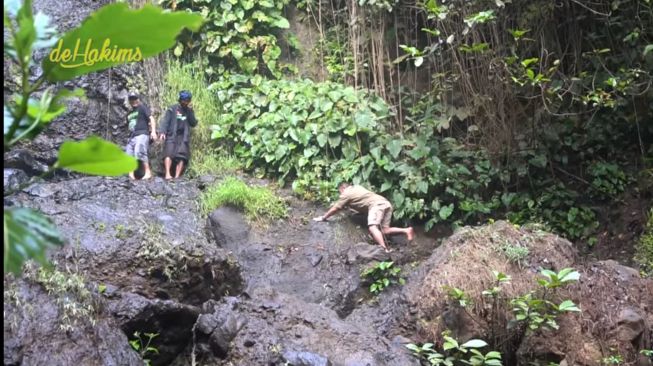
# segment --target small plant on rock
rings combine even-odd
[[[501,355],[498,351],[491,351],[485,354],[478,350],[479,349],[488,346],[487,342],[479,339],[473,339],[466,342],[461,345],[457,340],[450,336],[448,331],[444,331],[443,336],[444,342],[442,347],[443,349],[442,354],[434,349],[434,343],[426,343],[420,346],[413,344],[405,345],[413,354],[421,359],[428,361],[430,365],[437,366],[441,365],[448,366],[452,366],[458,363],[475,366],[502,366]]]
[[[145,365],[150,366],[151,362],[149,358],[145,357],[153,355],[158,355],[159,353],[158,349],[151,345],[152,340],[160,334],[156,333],[146,333],[142,334],[148,339],[144,341],[144,339],[139,331],[135,331],[133,335],[135,339],[129,341],[132,348],[139,353],[145,364]]]
[[[399,275],[401,268],[394,266],[394,262],[390,261],[382,261],[373,266],[363,270],[361,273],[361,277],[367,281],[371,282],[369,289],[371,293],[376,295],[383,291],[386,287],[396,283],[403,285],[406,281]]]

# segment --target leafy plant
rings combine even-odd
[[[361,271],[361,278],[370,283],[369,291],[373,294],[377,295],[392,284],[399,284],[403,285],[406,281],[400,277],[401,268],[394,266],[394,262],[390,261],[383,261]]]
[[[419,346],[415,344],[407,344],[406,346],[416,357],[428,361],[430,365],[438,366],[439,365],[452,366],[458,363],[462,363],[467,365],[480,366],[486,365],[489,366],[502,366],[501,355],[498,351],[491,351],[485,354],[477,349],[483,348],[489,345],[484,341],[479,339],[473,339],[461,344],[455,339],[449,336],[448,332],[444,332],[443,337],[444,341],[442,346],[443,350],[442,353],[435,351],[433,343],[426,343]]]
[[[83,91],[63,89],[56,90],[54,86],[46,87],[39,100],[32,97],[46,81],[64,81],[94,71],[102,70],[118,64],[140,60],[120,58],[95,62],[85,62],[73,68],[57,61],[54,52],[43,59],[43,73],[34,81],[30,82],[30,69],[34,66],[32,52],[52,47],[56,38],[56,30],[50,26],[48,17],[41,13],[33,14],[31,0],[20,1],[12,0],[4,4],[4,24],[6,36],[4,40],[5,53],[20,74],[18,90],[4,106],[3,120],[5,153],[21,140],[34,138],[55,118],[66,111],[63,99],[83,96]],[[140,56],[144,57],[154,55],[168,48],[181,28],[188,27],[197,30],[202,20],[190,14],[163,14],[160,9],[147,5],[140,10],[129,10],[127,4],[119,3],[105,6],[92,15],[80,26],[70,31],[61,39],[57,51],[75,49],[75,43],[84,40],[98,44],[106,40],[124,48],[139,48]],[[47,263],[45,249],[63,243],[52,223],[40,213],[34,210],[11,208],[4,210],[4,270],[19,273],[23,262],[28,258],[34,258],[43,264]],[[123,153],[120,147],[95,137],[77,143],[67,142],[62,145],[57,163],[42,176],[49,174],[57,167],[88,174],[115,175],[125,174],[136,169],[136,159]],[[165,32],[149,32],[150,27],[165,24]],[[135,32],[146,36],[134,38]],[[5,192],[5,196],[14,192]]]
[[[592,176],[591,186],[594,195],[602,199],[610,198],[614,198],[619,194],[623,192],[627,183],[627,178],[624,172],[615,164],[603,162],[597,162],[588,167],[588,173],[591,178]]]
[[[151,346],[152,340],[158,336],[158,333],[142,333],[136,330],[133,335],[134,339],[130,340],[129,343],[134,350],[137,351],[147,366],[151,366],[151,360],[145,357],[159,354],[158,348]],[[143,335],[148,339],[144,341]]]
[[[566,312],[580,312],[580,309],[570,300],[565,300],[558,304],[552,302],[545,297],[536,297],[536,293],[532,291],[524,295],[510,301],[516,322],[523,322],[527,324],[529,330],[536,330],[543,326],[558,329],[556,319],[559,314]],[[541,270],[541,275],[545,277],[544,279],[539,279],[538,284],[545,290],[544,295],[549,290],[554,290],[578,280],[580,276],[578,272],[570,268],[566,268],[557,273],[547,269]]]
[[[208,76],[219,76],[240,73],[249,75],[260,74],[279,78],[289,67],[279,62],[281,53],[279,31],[289,28],[289,23],[282,10],[289,0],[232,0],[228,1],[212,0],[199,1],[171,0],[159,0],[159,4],[164,4],[173,10],[188,11],[199,14],[206,20],[200,33],[185,33],[173,52],[177,56],[185,55],[191,58],[200,53],[207,55],[209,63],[204,70]]]

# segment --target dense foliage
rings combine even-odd
[[[206,20],[199,33],[186,33],[181,37],[174,50],[176,56],[184,55],[189,59],[193,59],[202,54],[210,61],[204,71],[209,75],[228,75],[232,73],[252,74],[257,73],[278,77],[284,72],[293,70],[292,66],[279,62],[282,45],[295,45],[292,41],[281,39],[281,30],[289,27],[289,22],[283,15],[283,9],[289,0],[159,0],[161,4],[172,9],[187,10],[203,16]]]

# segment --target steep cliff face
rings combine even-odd
[[[38,98],[47,87],[66,88],[83,88],[86,94],[86,100],[71,100],[67,102],[67,111],[50,123],[44,131],[32,141],[24,141],[14,148],[12,152],[5,154],[5,167],[14,168],[24,171],[29,176],[36,174],[55,162],[57,149],[66,140],[78,140],[95,134],[120,145],[126,144],[128,135],[125,119],[127,111],[126,97],[129,91],[136,91],[140,93],[144,102],[154,107],[155,117],[158,117],[158,96],[162,82],[162,61],[158,58],[152,58],[143,62],[120,66],[83,76],[71,81],[55,85],[46,83],[34,96]],[[95,10],[111,2],[110,0],[34,0],[34,11],[46,13],[50,18],[60,35],[81,24],[83,20]],[[12,91],[17,89],[16,78],[13,65],[5,58],[4,65],[5,76],[4,93],[5,101],[9,98]],[[40,65],[41,60],[48,55],[46,50],[34,54],[35,64]],[[41,74],[40,67],[34,67],[31,71],[33,81]]]

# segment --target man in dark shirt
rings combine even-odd
[[[127,154],[133,156],[138,160],[142,162],[144,166],[144,174],[142,179],[150,179],[152,175],[149,163],[148,153],[149,139],[157,140],[155,121],[151,115],[149,110],[140,100],[138,94],[132,93],[127,96],[132,109],[128,114],[127,119],[128,127],[131,132],[128,144],[125,149]],[[131,179],[136,179],[132,171],[129,175]]]
[[[175,178],[179,178],[183,171],[185,165],[187,165],[190,158],[190,142],[191,128],[197,125],[197,120],[196,120],[191,102],[192,95],[189,91],[183,90],[179,93],[179,103],[168,108],[161,122],[159,131],[161,140],[165,141],[164,154],[165,179],[172,179],[172,174],[171,170],[174,160]]]

